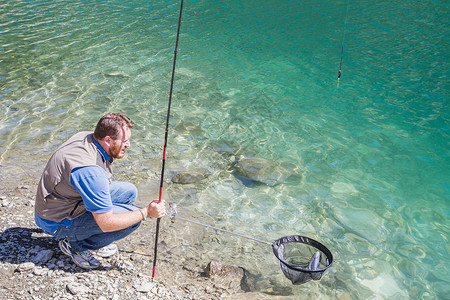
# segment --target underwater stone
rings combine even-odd
[[[185,170],[177,173],[177,175],[171,180],[175,183],[185,184],[189,184],[196,183],[202,180],[206,177],[206,174],[202,172],[198,171],[189,170]]]
[[[245,274],[245,270],[241,267],[237,267],[229,265],[224,265],[218,262],[212,261],[206,266],[205,272],[208,278],[213,279],[215,283],[220,285],[225,288],[235,289],[239,289],[244,278]]]
[[[241,176],[249,179],[255,182],[263,183],[270,186],[274,186],[285,181],[287,178],[295,173],[296,166],[292,164],[284,164],[274,161],[262,158],[247,158],[245,157],[238,160],[234,167],[235,169],[235,175]]]
[[[200,124],[192,122],[181,122],[175,126],[174,129],[176,131],[182,134],[190,134],[195,136],[199,136],[203,135],[204,132],[200,125]]]

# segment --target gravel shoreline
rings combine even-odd
[[[158,256],[157,275],[152,279],[153,249],[153,240],[148,240],[147,236],[154,235],[154,222],[145,222],[134,234],[118,242],[119,253],[110,258],[102,260],[102,267],[95,270],[84,270],[74,265],[69,258],[60,251],[55,239],[40,230],[34,223],[34,199],[37,174],[29,174],[20,178],[5,175],[2,168],[0,195],[0,299],[128,299],[295,299],[288,296],[278,296],[246,290],[245,285],[236,283],[235,279],[224,281],[206,276],[204,268],[198,258],[190,257],[180,259],[170,255],[170,247],[162,241],[160,246],[162,255]]]

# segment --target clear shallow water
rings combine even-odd
[[[269,248],[219,234],[220,243],[213,239],[203,255],[244,266],[251,271],[252,289],[284,294],[307,295],[312,297],[397,298],[445,298],[448,291],[450,185],[449,181],[448,28],[448,4],[432,1],[394,3],[386,1],[346,2],[242,1],[190,1],[185,4],[175,80],[168,157],[168,180],[179,169],[199,169],[208,174],[208,178],[195,185],[166,184],[167,197],[177,200],[180,215],[268,241],[290,234],[303,234],[319,240],[330,248],[336,260],[329,274],[319,282],[294,287],[283,277]],[[158,180],[179,2],[103,1],[9,1],[1,4],[0,31],[0,169],[26,173],[29,169],[41,170],[53,150],[74,132],[93,128],[99,117],[109,111],[122,111],[137,123],[128,157],[116,165],[116,174],[141,186],[143,195],[151,194]],[[254,156],[296,164],[299,174],[276,186],[246,185],[230,173],[230,164],[236,155]],[[341,82],[337,89],[337,82],[342,40],[344,48]]]

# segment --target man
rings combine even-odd
[[[90,253],[94,250],[97,256],[107,257],[117,253],[117,246],[111,243],[127,236],[139,227],[140,223],[148,217],[160,218],[165,215],[165,206],[163,200],[159,203],[155,200],[142,209],[133,205],[137,197],[137,189],[132,183],[111,181],[112,170],[111,165],[114,159],[120,159],[124,157],[126,148],[130,146],[131,129],[134,125],[133,121],[123,114],[117,113],[111,113],[102,117],[99,121],[94,132],[81,132],[76,134],[58,148],[52,156],[46,166],[38,186],[35,209],[35,221],[37,225],[57,238],[62,252],[71,257],[74,263],[82,268],[91,269],[99,267],[101,263]]]

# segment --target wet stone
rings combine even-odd
[[[269,186],[274,186],[281,183],[285,182],[289,177],[297,173],[297,168],[295,165],[287,163],[281,163],[274,161],[262,158],[250,157],[241,157],[234,166],[234,173],[238,178],[240,177],[254,182],[261,183],[265,184]]]
[[[183,170],[185,171],[181,171],[171,180],[175,183],[184,184],[191,184],[196,183],[206,178],[206,173],[195,170]]]
[[[241,282],[243,281],[245,274],[245,270],[242,268],[228,265],[224,265],[218,262],[212,261],[206,266],[205,272],[208,278],[213,279],[215,283],[227,289],[239,290],[241,286]]]
[[[43,250],[37,253],[35,257],[33,258],[33,262],[39,264],[37,263],[41,263],[42,264],[47,262],[53,257],[54,253],[52,250],[46,249],[48,250]]]

